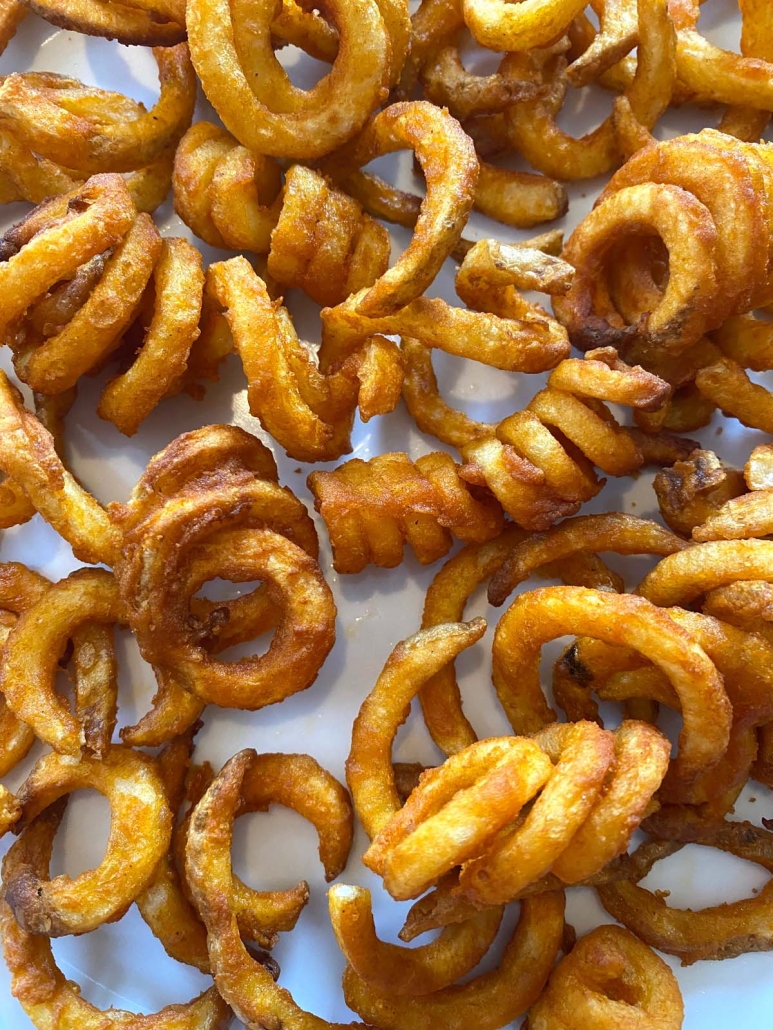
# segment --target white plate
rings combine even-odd
[[[217,769],[243,746],[265,751],[308,752],[342,780],[353,718],[395,643],[418,629],[424,591],[440,565],[422,569],[409,555],[399,568],[340,578],[332,571],[325,527],[319,522],[323,566],[339,607],[338,642],[312,689],[256,714],[209,709],[197,742],[197,760],[209,759]],[[312,828],[292,812],[276,809],[239,820],[235,848],[236,870],[252,884],[268,890],[308,879],[313,895],[294,932],[283,936],[274,952],[282,968],[281,982],[303,1007],[326,1019],[346,1022],[355,1018],[343,1002],[340,985],[343,963],[328,922],[325,884]],[[67,419],[69,458],[76,473],[102,502],[124,499],[151,456],[178,434],[207,423],[234,422],[258,434],[260,428],[247,410],[244,379],[239,363],[231,359],[220,383],[209,389],[204,404],[181,397],[160,405],[130,441],[95,416],[99,383],[82,380],[77,406]],[[81,938],[54,940],[54,952],[66,975],[81,983],[85,997],[99,1007],[115,1006],[145,1012],[192,997],[207,985],[204,976],[169,959],[133,907],[121,921]],[[58,30],[30,16],[0,60],[0,73],[33,68],[64,72],[152,103],[157,90],[151,53]],[[756,1030],[773,1022],[773,981],[770,955],[754,954],[719,963],[703,962],[682,970],[670,957],[686,999],[686,1030]],[[656,867],[644,883],[671,891],[671,904],[698,907],[746,897],[767,879],[759,867],[692,845]],[[512,375],[459,359],[435,359],[444,392],[476,417],[501,417],[524,406],[545,378]],[[107,829],[107,804],[95,795],[75,795],[58,841],[53,871],[74,875],[100,861]],[[67,545],[37,516],[31,524],[0,534],[0,561],[20,560],[55,579],[78,567]],[[509,731],[490,685],[490,635],[458,662],[467,711],[481,736]],[[414,457],[437,446],[417,433],[403,409],[355,430],[355,454],[364,458],[389,450],[406,450]],[[128,634],[120,634],[121,726],[131,722],[147,707],[154,688],[151,670],[142,663]],[[373,892],[377,927],[383,938],[394,941],[408,906],[394,903],[358,861],[366,840],[360,828],[349,864],[339,881],[369,886]],[[612,481],[585,511],[623,510],[647,517],[656,513],[649,473],[636,480]],[[762,435],[717,418],[699,437],[728,460],[740,464]],[[715,42],[737,50],[738,19],[734,0],[708,2],[700,25]],[[590,889],[568,891],[568,917],[580,934],[609,920]],[[418,717],[399,733],[397,758],[435,763],[440,759]],[[561,119],[574,134],[587,130],[603,116],[608,98],[580,99]],[[23,1030],[30,1022],[10,995],[6,968],[0,964],[0,1028]],[[564,228],[570,229],[590,207],[602,184],[593,181],[570,186],[571,206]],[[717,121],[713,113],[671,112],[658,131],[671,136]],[[770,793],[755,785],[735,814],[755,821],[773,815]],[[282,480],[310,504],[304,480],[309,469],[287,459],[273,443]],[[313,306],[294,296],[289,300],[302,337],[317,339],[318,324]],[[526,238],[475,215],[467,232],[473,237]],[[167,203],[155,216],[166,235],[190,235]],[[417,188],[408,154],[388,164],[398,183]],[[639,558],[613,562],[634,586],[649,564]],[[449,261],[433,291],[453,300],[453,270]],[[28,210],[23,204],[0,210],[0,227],[5,227]],[[499,617],[480,597],[470,613]],[[6,780],[10,787],[18,786],[30,763]],[[409,234],[395,231],[395,247],[404,247]],[[209,261],[224,256],[199,244]],[[198,117],[213,118],[207,104],[201,103]],[[10,369],[7,353],[2,352],[0,366]],[[493,966],[496,952],[483,965]]]

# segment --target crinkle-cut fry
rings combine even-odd
[[[373,334],[396,335],[414,338],[429,348],[435,348],[457,356],[469,358],[490,366],[508,371],[539,372],[552,368],[569,353],[569,343],[563,328],[552,318],[532,305],[524,305],[515,317],[511,310],[506,317],[452,306],[439,298],[419,297],[393,315],[369,319],[358,312],[358,305],[365,291],[360,291],[335,307],[323,309],[321,360],[342,359]]]
[[[312,472],[307,481],[315,500],[315,506],[325,522],[332,545],[335,570],[348,574],[358,572],[371,563],[381,567],[395,567],[402,562],[405,542],[409,544],[422,564],[428,564],[445,555],[451,547],[452,535],[466,541],[482,541],[495,538],[504,526],[500,507],[493,498],[472,489],[460,478],[459,469],[450,456],[442,452],[431,452],[412,462],[405,453],[393,452],[366,461],[352,459],[331,472]]]
[[[240,752],[225,765],[194,809],[186,850],[186,876],[207,930],[210,962],[217,989],[239,1018],[250,1028],[282,1025],[291,1030],[327,1030],[332,1026],[341,1027],[306,1013],[296,1005],[289,993],[275,984],[269,972],[251,957],[241,940],[231,886],[233,874],[230,854],[234,820],[238,810],[242,784],[257,756],[253,750],[248,749]]]
[[[493,540],[482,544],[469,544],[447,561],[434,578],[427,591],[422,619],[422,629],[443,623],[462,621],[468,599],[478,587],[493,575],[510,554],[525,539],[525,531],[511,526]],[[423,715],[432,739],[448,756],[475,742],[476,734],[464,714],[453,664],[449,663],[429,680],[420,693]],[[562,557],[554,564],[546,564],[536,570],[538,574],[554,575],[565,583],[619,591],[623,586],[594,554],[576,551]]]
[[[89,932],[104,923],[120,918],[150,881],[155,867],[169,847],[173,820],[154,758],[114,745],[98,759],[86,756],[76,759],[51,752],[38,761],[18,792],[22,806],[21,829],[61,797],[80,789],[95,789],[107,798],[111,807],[111,824],[104,858],[96,868],[88,870],[73,878],[63,875],[48,879],[21,862],[10,877],[4,869],[4,897],[22,926],[28,931],[53,937]]]
[[[98,631],[99,626],[119,621],[118,593],[112,575],[102,569],[80,571],[49,587],[20,615],[5,641],[0,679],[0,688],[11,711],[30,726],[39,738],[61,753],[77,756],[84,744],[99,753],[108,746],[115,720],[115,661],[110,638],[104,638]],[[54,689],[58,663],[71,639],[75,643],[74,668],[76,679],[76,714],[71,712],[67,703]]]
[[[472,862],[495,846],[499,835],[516,821],[523,808],[553,777],[553,767],[549,758],[537,744],[525,738],[503,737],[480,741],[451,756],[441,765],[422,774],[417,788],[402,807],[378,833],[363,857],[364,864],[383,877],[384,887],[394,899],[403,900],[417,897],[457,866]],[[588,804],[592,804],[592,784],[587,783]],[[606,764],[599,775],[603,779]]]
[[[618,63],[638,44],[639,32],[640,7],[637,0],[602,0],[599,15],[600,29],[587,49],[568,66],[567,76],[574,87],[580,87],[595,81],[606,71]]]
[[[56,453],[52,437],[23,406],[19,395],[4,373],[0,371],[0,467],[15,479],[36,509],[70,544],[76,557],[90,563],[115,564],[120,547],[120,533],[98,502],[82,488],[66,469]]]
[[[737,581],[761,580],[773,581],[773,541],[761,540],[707,541],[665,558],[647,575],[637,589],[638,593],[660,607],[687,606],[707,592]]]
[[[263,282],[243,257],[210,265],[207,273],[209,292],[223,310],[248,381],[248,400],[251,411],[291,457],[304,461],[332,460],[351,449],[350,435],[355,409],[362,398],[368,415],[383,410],[392,410],[398,402],[402,365],[396,345],[377,335],[364,341],[358,350],[328,371],[322,373],[313,354],[298,338],[287,310],[278,302],[272,301]],[[378,383],[374,379],[376,369],[384,373]]]
[[[478,641],[485,631],[485,621],[478,619],[468,623],[447,624],[426,629],[398,645],[390,656],[373,689],[363,703],[353,725],[351,749],[346,764],[346,775],[357,815],[371,839],[379,833],[401,806],[395,783],[391,754],[392,745],[398,729],[407,716],[409,704],[429,678],[465,649]]]
[[[122,44],[164,48],[183,43],[186,37],[184,15],[184,8],[177,5],[168,5],[162,2],[146,4],[133,3],[113,3],[108,7],[96,0],[25,0],[26,6],[44,19],[61,28],[93,36],[115,39]]]
[[[462,447],[465,463],[461,474],[471,482],[487,485],[507,513],[522,527],[539,532],[548,528],[560,518],[575,514],[582,504],[597,494],[605,482],[595,476],[594,464],[612,476],[628,475],[646,463],[638,437],[619,425],[600,398],[649,408],[669,395],[670,387],[661,379],[619,360],[614,348],[603,348],[588,352],[585,359],[565,359],[549,376],[547,387],[537,393],[524,410],[506,418],[496,427],[496,438],[481,438]]]
[[[658,472],[654,478],[653,485],[662,517],[670,528],[684,537],[689,538],[694,528],[701,525],[714,513],[721,510],[725,503],[745,491],[743,475],[737,470],[725,467],[715,453],[709,450],[697,449],[686,459]]]
[[[141,423],[167,393],[170,387],[185,370],[191,347],[198,337],[204,282],[201,255],[186,239],[174,238],[163,240],[159,258],[153,270],[153,288],[155,299],[152,318],[139,351],[130,369],[108,382],[103,391],[98,408],[99,416],[113,423],[124,435],[133,436]]]
[[[37,154],[67,168],[89,173],[132,171],[148,166],[164,152],[171,142],[179,139],[190,124],[196,95],[196,84],[187,44],[154,49],[161,89],[158,102],[147,112],[132,101],[124,105],[128,110],[109,112],[109,102],[127,98],[88,86],[65,76],[36,72],[14,73],[5,77],[0,87],[0,114],[12,122],[14,132]]]
[[[769,881],[753,898],[698,910],[673,908],[665,899],[629,881],[597,887],[598,898],[610,914],[625,925],[647,944],[680,958],[684,966],[699,960],[732,958],[748,952],[772,950],[773,946],[771,930],[771,907],[773,903],[773,887]],[[718,849],[758,864],[773,873],[773,834],[746,822],[727,822],[716,834],[700,841],[701,845]]]
[[[369,985],[390,995],[417,997],[426,996],[448,987],[471,971],[481,960],[493,942],[502,919],[503,908],[494,906],[472,917],[469,921],[447,929],[432,943],[416,949],[410,949],[381,941],[377,936],[373,918],[370,890],[341,884],[332,886],[327,895],[331,921],[339,946],[351,968]]]
[[[557,567],[577,553],[595,553],[610,551],[620,554],[656,554],[663,556],[685,548],[689,545],[655,522],[619,512],[582,516],[564,522],[542,535],[532,535],[514,543],[493,575],[489,586],[488,595],[491,605],[500,606],[516,586],[523,582],[540,567],[555,562]]]
[[[633,934],[618,926],[604,924],[577,941],[570,953],[561,960],[553,971],[546,989],[527,1014],[528,1030],[584,1030],[591,1025],[598,1030],[621,1030],[625,1027],[637,1026],[644,1030],[680,1030],[683,1024],[684,1004],[676,977],[665,962]]]
[[[45,294],[48,289],[94,257],[118,243],[136,216],[134,205],[123,180],[118,175],[96,175],[72,192],[46,202],[6,233],[0,242],[0,283],[6,296],[0,321],[0,329],[4,337],[12,323],[25,313],[32,303]]]
[[[450,1030],[463,1030],[472,1025],[484,1030],[494,1030],[515,1020],[536,1000],[543,988],[561,945],[564,923],[564,895],[559,891],[523,901],[519,921],[497,967],[463,984],[449,987],[422,998],[402,997],[381,992],[364,981],[349,966],[344,974],[343,984],[346,1003],[367,1021],[387,1030],[401,1030],[409,1025],[418,1030],[435,1030],[441,1026]]]
[[[254,47],[248,52],[238,44],[238,30],[250,11],[221,0],[194,0],[185,13],[193,62],[206,94],[228,130],[251,152],[307,160],[317,159],[341,146],[361,129],[372,112],[384,98],[392,60],[389,33],[376,0],[362,0],[355,9],[336,0],[326,11],[339,34],[338,52],[330,73],[308,92],[294,87],[274,55],[271,45],[271,24],[275,11],[252,12],[250,27]],[[250,75],[259,51],[264,63],[262,75]],[[396,47],[394,58],[399,63],[405,56]]]
[[[421,204],[411,243],[395,264],[382,275],[365,293],[358,296],[354,310],[362,316],[381,318],[396,314],[403,307],[420,297],[435,278],[444,260],[456,247],[473,205],[479,167],[473,144],[460,125],[449,113],[423,101],[396,103],[377,114],[349,146],[329,159],[329,166],[354,171],[378,157],[407,147],[413,150],[426,178],[427,192]]]
[[[458,892],[458,873],[454,872],[440,881],[439,885],[414,903],[399,934],[401,940],[409,942],[424,933],[467,920],[481,909]],[[679,851],[683,845],[678,841],[647,841],[631,854],[625,853],[610,862],[601,870],[586,880],[578,882],[573,886],[592,886],[624,880],[637,880],[643,878],[657,861]],[[554,875],[550,873],[527,886],[515,900],[563,890],[565,885]]]
[[[683,724],[679,739],[679,753],[672,761],[666,781],[668,790],[688,789],[694,779],[720,760],[729,740],[732,710],[718,670],[702,648],[667,614],[642,597],[610,594],[579,587],[544,587],[517,597],[498,623],[493,646],[493,681],[502,705],[516,733],[533,732],[556,718],[544,697],[539,680],[539,656],[543,643],[569,633],[592,636],[599,640],[632,648],[650,659],[669,678],[682,703]],[[692,548],[664,558],[658,567],[692,553]]]
[[[30,933],[20,927],[6,901],[0,901],[0,930],[4,957],[11,975],[11,990],[34,1025],[63,1030],[66,1025],[84,1027],[106,1021],[117,1030],[227,1030],[232,1020],[231,1010],[214,987],[185,1005],[171,1005],[152,1015],[141,1015],[114,1009],[104,1012],[97,1009],[82,997],[79,987],[66,978],[56,964],[49,939],[46,935]],[[44,812],[24,831],[4,860],[4,874],[12,876],[20,866],[30,870],[39,877],[47,878],[54,838],[64,810],[61,800]]]
[[[479,44],[494,51],[527,51],[550,44],[565,32],[575,17],[580,14],[586,5],[582,0],[529,0],[513,5],[500,0],[463,0],[463,13],[465,23]]]

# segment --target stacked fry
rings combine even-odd
[[[0,934],[14,994],[38,1030],[117,1024],[130,1030],[225,1030],[234,1014],[253,1030],[323,1030],[337,1026],[304,1011],[281,985],[272,949],[297,923],[310,896],[307,882],[260,891],[235,875],[231,853],[235,820],[278,803],[313,824],[327,881],[344,873],[358,817],[371,842],[361,859],[395,901],[413,901],[400,939],[440,930],[433,941],[411,949],[378,938],[369,890],[339,882],[328,891],[330,922],[344,959],[343,998],[366,1025],[386,1030],[498,1030],[524,1015],[529,1030],[678,1029],[685,1013],[678,982],[655,948],[688,963],[773,949],[773,887],[747,900],[694,912],[640,885],[655,864],[694,842],[773,869],[773,831],[731,817],[748,782],[773,787],[773,446],[754,446],[742,470],[685,435],[705,427],[718,409],[752,429],[773,433],[773,399],[750,375],[773,369],[773,146],[761,139],[773,110],[773,6],[765,0],[740,0],[741,54],[718,49],[701,34],[699,0],[423,0],[411,15],[406,0],[187,0],[0,0],[0,54],[28,14],[123,47],[152,47],[160,88],[154,106],[50,71],[10,70],[0,81],[0,202],[36,205],[0,237],[0,346],[8,346],[17,383],[0,370],[0,531],[42,515],[86,566],[53,583],[27,562],[0,562],[0,776],[19,771],[36,741],[45,748],[15,792],[0,785],[0,834],[16,834],[1,867]],[[319,561],[318,531],[303,501],[283,485],[270,447],[242,427],[211,423],[163,442],[125,502],[102,505],[68,467],[68,429],[84,377],[105,374],[96,413],[128,437],[184,392],[201,403],[229,357],[241,365],[254,424],[294,462],[339,462],[306,479],[340,575],[401,565],[406,543],[422,566],[450,556],[430,584],[418,633],[395,646],[373,688],[362,687],[343,785],[309,755],[238,751],[217,772],[193,750],[199,729],[222,708],[254,713],[312,687],[336,641],[336,603]],[[50,940],[119,920],[133,903],[169,955],[213,978],[202,996],[148,1016],[95,1009],[57,967]],[[545,373],[529,401],[497,422],[478,421],[443,398],[432,351],[496,369],[515,383]],[[480,739],[463,706],[453,662],[485,635],[484,619],[464,620],[468,601],[482,584],[502,614],[491,641],[491,683],[511,733]],[[111,829],[103,861],[75,878],[51,874],[52,852],[71,792],[97,789],[111,804]],[[473,210],[513,230],[544,225],[567,213],[566,182],[612,175],[567,242],[556,228],[528,240],[469,237]],[[415,427],[443,448],[351,458],[356,421],[389,416],[403,400]],[[114,626],[128,627],[157,686],[148,712],[122,729]],[[651,466],[662,523],[618,512],[578,515],[613,476],[626,480]],[[443,761],[432,767],[392,761],[393,743],[415,697]],[[566,890],[591,886],[615,921],[578,939],[565,919]],[[562,128],[576,90],[606,97],[605,120],[581,138]],[[425,190],[401,191],[367,167],[395,151],[409,151]],[[294,84],[279,58],[287,45],[330,67],[309,90]],[[194,238],[223,253],[209,265],[193,241],[162,235],[153,217],[168,198]],[[285,296],[300,289],[319,311],[318,343],[301,339]],[[663,143],[661,117],[685,104],[702,111],[703,129]],[[604,553],[657,560],[637,586],[604,563]],[[571,635],[547,692],[539,674],[543,646]],[[454,303],[432,294],[447,259],[456,262]],[[478,53],[499,55],[491,75],[469,70],[467,33]],[[251,584],[228,601],[201,596],[207,582]],[[503,952],[495,941],[509,905],[521,911]],[[411,231],[409,244],[393,258],[387,221]],[[681,719],[675,746],[658,725],[661,708]],[[218,120],[193,121],[199,83]],[[252,649],[268,633],[268,650],[229,661],[228,648]],[[620,718],[605,726],[599,703],[621,705]],[[473,973],[493,949],[496,967]]]

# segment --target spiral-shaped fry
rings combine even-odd
[[[62,28],[92,36],[101,36],[116,40],[124,45],[136,45],[156,47],[166,47],[183,42],[186,38],[185,21],[185,5],[177,0],[132,0],[130,4],[115,3],[107,7],[98,0],[26,0],[27,5],[41,17]]]
[[[388,231],[362,211],[359,203],[331,185],[320,173],[301,165],[291,165],[282,188],[279,167],[273,159],[253,154],[223,130],[207,122],[197,122],[186,134],[176,152],[173,185],[176,211],[195,234],[211,245],[268,254],[268,272],[281,286],[301,288],[321,305],[335,305],[363,287],[370,287],[388,267],[390,248]]]
[[[329,472],[312,472],[308,479],[316,507],[326,524],[333,549],[334,566],[339,573],[357,573],[370,564],[389,568],[401,564],[405,542],[409,543],[419,561],[427,565],[449,552],[453,536],[466,541],[482,541],[496,537],[504,526],[501,508],[491,496],[479,498],[461,477],[459,468],[448,454],[434,451],[412,462],[405,453],[393,452],[367,460],[354,459]]]
[[[613,736],[591,723],[553,726],[529,738],[494,738],[474,744],[449,758],[441,767],[425,772],[403,808],[383,827],[364,856],[364,863],[383,876],[386,889],[398,900],[416,897],[460,864],[459,894],[480,905],[504,903],[519,895],[528,885],[551,871],[564,883],[575,883],[595,874],[626,849],[667,769],[670,747],[664,737],[650,725],[627,720]],[[533,800],[526,817],[520,817],[523,807]]]
[[[584,359],[565,359],[551,373],[546,386],[524,408],[495,426],[477,423],[449,407],[440,399],[428,356],[412,343],[404,348],[407,367],[404,394],[420,428],[460,447],[464,458],[463,477],[475,485],[488,487],[511,518],[526,529],[545,530],[560,518],[576,513],[582,503],[596,495],[605,483],[594,472],[593,465],[614,476],[629,475],[649,462],[660,463],[663,457],[651,450],[652,441],[638,430],[619,425],[603,401],[645,409],[659,407],[671,392],[667,383],[638,367],[631,367],[619,359],[614,348],[602,348],[588,353]],[[665,447],[669,458],[688,453],[692,445],[663,433],[657,440]]]
[[[744,313],[768,299],[771,251],[770,234],[773,195],[770,159],[767,146],[746,144],[706,128],[701,133],[641,148],[613,177],[594,208],[568,241],[563,256],[577,269],[570,291],[553,302],[556,314],[569,331],[572,341],[583,350],[604,343],[635,348],[640,361],[646,354],[653,369],[660,354],[680,354],[698,342],[705,332],[718,328],[728,316]],[[667,282],[647,255],[650,244],[631,247],[631,234],[641,235],[642,225],[665,245],[669,259]],[[626,283],[627,296],[621,296],[620,283]]]
[[[211,427],[179,438],[153,459],[127,505],[115,509],[112,515],[123,531],[123,545],[115,569],[125,613],[145,658],[178,678],[183,687],[205,702],[253,710],[278,701],[311,685],[334,642],[335,603],[316,561],[317,539],[308,513],[290,491],[277,485],[274,463],[256,439],[233,427]],[[275,602],[282,615],[268,652],[232,663],[216,660],[206,646],[205,634],[190,619],[191,600],[204,583],[217,577],[236,582],[264,580],[269,589],[241,599],[241,608]]]
[[[355,7],[340,0],[327,0],[324,13],[338,32],[338,50],[331,70],[308,92],[294,86],[277,59],[272,44],[272,24],[276,10],[275,3],[261,3],[257,9],[250,3],[221,0],[194,0],[185,11],[192,58],[205,93],[228,130],[252,152],[313,161],[339,147],[357,133],[386,96],[387,90],[400,73],[407,45],[407,5],[383,2],[383,12],[377,0],[359,0]],[[242,26],[249,31],[250,47],[243,46],[236,30]],[[404,22],[405,33],[394,31]]]
[[[590,1025],[599,1030],[619,1030],[623,1027],[635,1026],[642,1030],[682,1030],[684,1005],[676,978],[665,962],[633,934],[618,926],[606,925],[598,927],[578,941],[570,953],[562,959],[552,973],[546,989],[529,1011],[525,1025],[528,1030],[586,1030]]]
[[[158,47],[154,52],[159,74],[160,97],[151,110],[120,94],[89,86],[66,76],[44,72],[11,73],[0,83],[0,116],[9,122],[12,133],[36,155],[64,168],[88,175],[107,172],[132,172],[150,165],[166,153],[170,153],[190,124],[196,97],[196,83],[187,45]]]
[[[132,213],[134,206],[125,184],[118,175],[94,176],[85,185],[39,206],[3,238],[4,261],[0,264],[0,277],[10,283],[29,272],[21,300],[3,312],[4,333],[14,352],[14,365],[21,380],[43,395],[59,395],[71,389],[82,375],[101,365],[124,341],[138,338],[139,349],[130,368],[105,386],[97,412],[130,436],[185,372],[191,347],[199,335],[204,280],[200,254],[186,239],[161,239],[149,215]],[[73,236],[102,216],[96,244],[86,237],[83,247],[73,246]]]

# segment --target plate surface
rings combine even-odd
[[[196,761],[209,760],[217,768],[244,746],[261,751],[308,752],[342,780],[353,718],[395,644],[418,629],[425,589],[440,566],[422,568],[409,556],[396,570],[374,570],[348,579],[333,573],[325,528],[319,521],[323,569],[339,606],[337,645],[311,689],[257,714],[209,709],[197,741]],[[339,984],[344,965],[328,922],[325,884],[312,828],[294,813],[276,809],[239,820],[234,853],[236,870],[251,884],[266,890],[308,879],[312,897],[294,932],[282,937],[274,953],[282,968],[281,980],[301,1006],[327,1019],[346,1022],[356,1018],[344,1005]],[[209,423],[232,422],[262,436],[276,453],[282,481],[312,507],[305,482],[309,468],[287,459],[248,413],[242,368],[231,358],[219,383],[209,388],[203,404],[181,396],[159,406],[130,441],[95,416],[100,380],[79,383],[79,399],[67,420],[68,457],[76,474],[102,503],[125,499],[150,457],[180,433]],[[81,938],[55,940],[54,952],[65,974],[80,983],[85,997],[100,1008],[112,1006],[145,1012],[192,997],[206,986],[205,977],[170,960],[133,908],[121,921]],[[63,72],[151,103],[158,94],[151,52],[59,31],[31,15],[0,60],[0,73],[33,68]],[[703,962],[682,970],[672,958],[685,999],[687,1030],[754,1030],[773,1023],[772,956],[756,953],[720,963]],[[757,866],[692,845],[655,868],[644,884],[671,891],[671,904],[693,908],[736,900],[760,888],[768,877]],[[436,364],[443,393],[475,417],[496,420],[524,406],[545,378],[510,374],[441,355]],[[75,795],[57,843],[53,872],[74,875],[100,861],[108,828],[108,805],[95,794]],[[19,560],[55,579],[78,567],[68,546],[37,516],[28,525],[0,534],[0,561]],[[509,731],[490,684],[490,632],[458,662],[466,710],[481,737]],[[403,409],[354,430],[354,455],[364,458],[391,450],[404,450],[414,457],[438,446],[416,430]],[[127,634],[118,634],[121,680],[119,726],[133,722],[147,707],[154,689],[152,674]],[[393,902],[359,861],[366,835],[358,828],[353,854],[339,881],[371,888],[378,934],[394,942],[408,906]],[[657,514],[649,473],[634,480],[611,481],[584,511],[620,510],[647,517]],[[718,418],[696,437],[731,463],[741,464],[763,435]],[[700,27],[714,42],[737,50],[739,26],[735,0],[712,0],[705,7]],[[397,737],[396,758],[433,764],[441,759],[415,713]],[[589,889],[569,891],[567,917],[580,935],[609,919]],[[561,122],[576,135],[588,130],[608,112],[608,96],[580,96]],[[718,122],[715,112],[671,111],[657,130],[664,138]],[[9,992],[8,973],[0,962],[0,1028],[26,1030],[31,1024]],[[569,231],[589,209],[603,183],[591,181],[570,186],[571,207],[562,227]],[[770,792],[755,784],[735,813],[756,822],[773,814]],[[289,304],[302,338],[318,340],[318,311],[301,297],[290,296]],[[381,163],[397,185],[419,190],[408,154]],[[469,237],[527,238],[476,215],[467,230]],[[166,203],[155,216],[164,235],[191,235]],[[634,558],[611,562],[634,587],[651,563]],[[449,261],[431,292],[453,300],[453,267]],[[24,214],[25,204],[0,209],[2,230]],[[499,614],[478,597],[468,613],[486,615],[492,628]],[[29,761],[5,782],[14,789],[29,769]],[[407,232],[393,232],[396,253],[407,244]],[[198,242],[207,262],[225,256]],[[196,117],[213,119],[211,108],[202,100]],[[1,351],[0,366],[10,371],[8,353]],[[480,969],[492,967],[497,955],[492,952]],[[505,936],[517,913],[506,919]],[[298,68],[299,83],[310,72]]]

